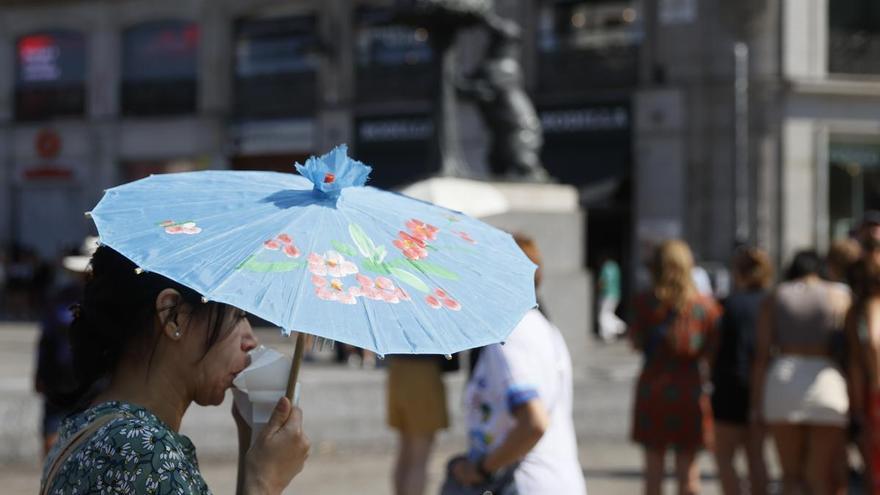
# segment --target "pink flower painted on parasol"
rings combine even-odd
[[[337,278],[355,274],[359,271],[355,264],[347,260],[339,253],[331,250],[326,252],[323,256],[316,253],[311,253],[308,258],[308,268],[310,272],[316,275],[324,276],[328,275]]]
[[[447,309],[454,311],[460,311],[462,307],[458,301],[449,296],[447,292],[442,289],[438,288],[433,291],[433,293],[425,298],[427,304],[434,309],[440,309],[444,307]]]
[[[360,287],[353,288],[353,292],[356,296],[365,297],[372,300],[381,301],[396,304],[403,300],[409,300],[409,296],[401,289],[395,286],[392,280],[382,276],[377,277],[373,280],[366,276],[358,273],[357,278]]]
[[[467,232],[461,231],[453,231],[451,232],[460,238],[471,244],[477,244],[477,241],[471,238]]]
[[[203,230],[199,227],[197,227],[195,222],[174,223],[173,221],[166,221],[159,225],[165,226],[165,232],[172,235],[181,234],[186,234],[191,235],[200,233]]]
[[[409,229],[412,236],[422,241],[435,240],[439,228],[416,219],[408,220],[405,225]]]
[[[301,256],[301,252],[295,245],[291,236],[287,234],[283,233],[278,235],[275,239],[268,240],[264,242],[264,248],[268,250],[281,250],[288,257],[293,258],[297,258]]]
[[[425,248],[426,244],[425,242],[410,235],[400,230],[399,234],[399,238],[394,240],[392,244],[399,249],[400,249],[403,255],[412,260],[416,260],[428,257],[428,252]]]
[[[318,298],[329,301],[336,301],[345,304],[356,304],[356,298],[353,292],[352,288],[346,289],[343,282],[339,278],[334,278],[329,281],[317,275],[313,275],[311,280],[315,287],[315,292]]]

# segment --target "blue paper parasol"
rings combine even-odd
[[[274,323],[287,332],[303,332],[385,354],[410,353],[446,354],[503,340],[528,310],[536,305],[533,278],[535,268],[510,235],[466,215],[391,192],[364,186],[371,168],[346,156],[346,146],[340,146],[326,155],[296,166],[301,175],[265,172],[209,171],[156,175],[107,190],[91,214],[103,243],[127,257],[145,271],[158,273],[200,292],[206,300],[228,303]]]

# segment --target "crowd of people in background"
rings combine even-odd
[[[880,493],[880,212],[869,212],[851,238],[833,242],[824,258],[811,249],[798,252],[778,278],[768,254],[757,247],[738,246],[729,264],[733,288],[717,299],[686,242],[671,239],[657,246],[649,263],[652,285],[632,300],[628,326],[615,312],[622,298],[620,266],[610,257],[602,257],[597,296],[599,337],[607,343],[625,334],[643,357],[643,366],[635,388],[631,438],[644,448],[645,494],[661,494],[667,452],[673,450],[679,494],[696,494],[701,490],[697,459],[701,449],[713,452],[724,494],[768,494],[768,476],[764,453],[765,440],[773,441],[782,473],[782,493],[844,494],[848,485],[848,446],[861,455],[865,493]],[[492,486],[496,493],[506,493],[505,486],[530,486],[528,493],[552,493],[569,486],[584,491],[571,419],[571,366],[562,336],[539,311],[531,312],[503,345],[489,346],[470,355],[470,377],[465,391],[470,450],[450,461],[444,494],[464,493],[468,485]],[[46,453],[66,412],[55,407],[53,398],[69,392],[64,369],[70,366],[70,350],[65,337],[70,318],[69,308],[81,292],[89,257],[98,243],[90,237],[82,247],[65,253],[54,263],[41,261],[34,251],[14,247],[0,254],[0,283],[5,319],[38,318],[42,326],[34,388],[46,397],[42,428]],[[426,470],[436,433],[450,425],[442,372],[458,369],[458,363],[439,356],[377,360],[370,354],[341,344],[335,350],[335,361],[369,367],[380,365],[388,368],[388,425],[399,434],[399,455],[393,471],[395,494],[423,493],[426,482]],[[520,247],[540,266],[540,258],[533,241],[519,236]],[[735,458],[740,451],[746,459],[747,477],[737,472]],[[541,471],[548,465],[556,466],[556,471]]]
[[[811,249],[797,252],[777,284],[773,287],[774,272],[768,253],[754,247],[738,246],[730,263],[734,288],[721,302],[701,291],[690,248],[681,241],[666,241],[657,247],[650,263],[652,286],[636,298],[628,335],[634,347],[643,354],[643,367],[636,386],[631,436],[645,451],[645,494],[660,494],[666,452],[674,450],[679,494],[694,494],[700,491],[696,455],[701,448],[713,451],[724,495],[744,493],[763,494],[769,490],[763,443],[769,438],[774,444],[782,473],[782,494],[802,493],[840,495],[848,491],[848,444],[862,455],[864,493],[880,494],[880,265],[880,212],[869,212],[851,238],[835,241],[824,258]],[[735,468],[734,456],[743,451],[748,469],[747,490]]]

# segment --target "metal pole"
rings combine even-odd
[[[736,241],[749,243],[753,241],[752,236],[750,206],[751,193],[750,188],[749,133],[749,48],[745,42],[736,42],[733,47],[735,66],[734,99],[735,117],[734,142],[734,165],[733,170],[735,235]]]

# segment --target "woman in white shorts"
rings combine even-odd
[[[800,493],[801,488],[812,494],[843,494],[845,489],[844,464],[849,402],[846,383],[840,367],[831,357],[832,342],[842,335],[843,322],[850,303],[849,292],[837,284],[824,281],[818,275],[821,265],[820,257],[811,251],[805,251],[797,254],[789,270],[787,281],[779,285],[763,304],[758,324],[758,336],[753,377],[752,420],[766,423],[775,442],[783,473],[784,493]],[[771,360],[771,350],[776,351]]]

